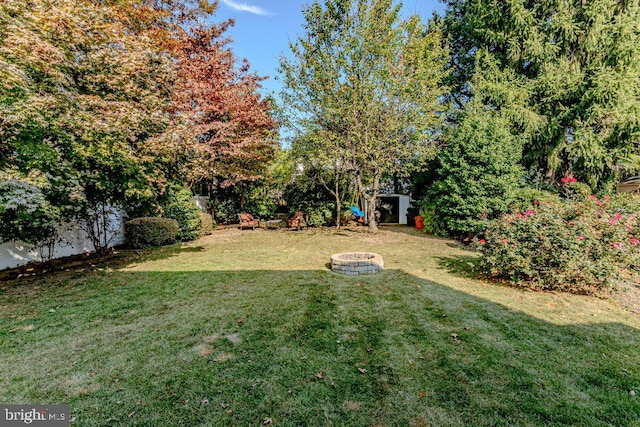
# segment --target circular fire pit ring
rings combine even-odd
[[[362,252],[347,252],[343,253],[335,254],[331,256],[331,268],[334,272],[345,275],[354,276],[364,274],[371,274],[384,270],[384,265],[382,256],[374,253]]]

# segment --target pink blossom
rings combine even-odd
[[[607,195],[605,195],[604,198],[606,202],[609,202],[610,201],[610,197]]]
[[[538,200],[535,200],[533,201],[534,205],[538,206],[540,203]]]
[[[620,213],[616,213],[615,215],[611,217],[609,222],[613,225],[614,224],[619,220],[622,220],[623,218],[623,217]]]
[[[624,245],[623,243],[617,242],[610,242],[610,243],[614,249],[619,249],[623,247]]]
[[[515,216],[517,218],[524,218],[524,216],[520,213],[516,213]]]
[[[578,182],[576,178],[571,176],[566,176],[568,177],[563,177],[561,180],[562,183],[571,183]]]
[[[516,248],[516,244],[512,244],[511,246],[512,248]]]
[[[508,239],[502,239],[502,243],[506,243],[504,244],[508,243]]]
[[[590,197],[589,198],[592,200],[597,200],[596,196],[592,194],[588,196]]]
[[[576,239],[581,240],[585,240],[586,236],[585,235],[581,235],[576,237],[578,238]]]
[[[635,246],[639,246],[638,245],[640,242],[639,240],[635,238],[631,238],[629,242]]]
[[[536,212],[532,210],[528,210],[524,213],[528,216],[530,216],[534,214]]]
[[[480,239],[479,242],[479,244],[485,244],[486,242],[486,240],[484,239]]]
[[[602,204],[602,202],[598,200],[596,200],[595,203],[596,205],[601,206]]]

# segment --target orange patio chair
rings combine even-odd
[[[240,228],[241,230],[245,227],[251,227],[254,231],[256,226],[259,227],[260,225],[260,220],[258,219],[252,218],[254,217],[250,214],[246,213],[239,213],[240,224]]]
[[[294,217],[287,220],[287,225],[291,228],[295,228],[299,230],[304,227],[308,227],[307,221],[306,221],[304,213],[300,211],[299,211],[294,214]]]

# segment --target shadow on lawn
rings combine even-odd
[[[640,389],[640,335],[637,329],[617,322],[558,326],[482,298],[393,269],[370,277],[344,278],[325,271],[259,271],[127,272],[118,270],[85,283],[47,290],[35,296],[0,295],[0,304],[44,314],[29,319],[4,317],[0,324],[0,338],[7,357],[0,364],[0,381],[7,386],[0,392],[0,401],[58,402],[71,404],[71,413],[83,425],[261,425],[268,419],[287,425],[638,425],[640,421],[639,401],[628,392]],[[467,258],[449,260],[453,272],[466,270]],[[171,247],[156,256],[167,257],[185,250]],[[34,326],[29,331],[19,329],[27,323]]]
[[[196,246],[192,246],[183,243],[141,250],[133,249],[122,249],[129,257],[131,261],[135,262],[151,260],[153,261],[170,258],[176,256],[186,253],[198,253],[205,250],[204,246],[200,245]]]
[[[188,246],[182,243],[172,245],[146,249],[131,249],[124,247],[117,247],[104,254],[92,253],[86,253],[55,259],[45,262],[33,262],[14,268],[0,271],[0,283],[15,284],[22,284],[30,280],[40,281],[55,273],[68,272],[79,274],[89,271],[103,269],[107,267],[118,268],[141,261],[165,259],[185,253],[205,251],[204,246]]]
[[[459,256],[439,257],[435,257],[439,266],[446,268],[449,273],[455,276],[473,279],[478,279],[482,277],[480,269],[480,260],[478,256],[472,256]]]

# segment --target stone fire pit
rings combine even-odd
[[[337,273],[352,276],[364,274],[372,274],[384,269],[383,258],[379,255],[374,253],[360,252],[350,252],[346,253],[342,253],[331,255],[331,270]]]

